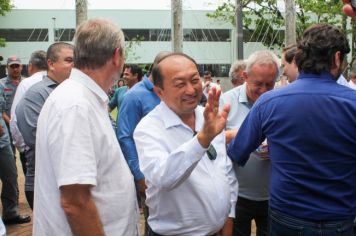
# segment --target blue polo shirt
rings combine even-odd
[[[122,101],[119,113],[119,118],[117,130],[117,137],[119,141],[123,154],[134,177],[135,181],[143,179],[144,177],[143,173],[140,171],[138,157],[133,137],[134,130],[141,119],[157,106],[160,102],[160,100],[153,90],[153,83],[145,76],[142,81],[136,84],[127,92]]]
[[[337,84],[329,72],[318,75],[301,73],[295,82],[283,88],[263,94],[254,105],[235,138],[228,147],[228,154],[232,160],[240,165],[244,165],[248,159],[251,152],[267,137],[271,164],[270,199],[270,207],[292,216],[310,220],[335,220],[350,219],[356,215],[356,91],[344,86]]]

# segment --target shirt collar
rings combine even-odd
[[[298,77],[298,79],[310,79],[310,78],[314,79],[318,78],[319,79],[326,80],[330,80],[336,82],[336,81],[333,76],[333,75],[328,72],[324,72],[319,75],[318,74],[314,74],[301,72]]]
[[[87,75],[81,71],[75,68],[73,68],[71,72],[71,74],[69,78],[75,81],[76,81],[86,87],[99,97],[104,103],[108,103],[109,98],[108,97],[108,96],[98,84],[91,78]]]
[[[175,126],[182,126],[186,127],[190,129],[180,118],[176,113],[172,110],[162,101],[161,100],[160,106],[162,110],[162,114],[165,114],[162,118],[163,121],[166,129],[168,129]],[[203,109],[203,108],[199,106],[196,108],[195,109],[195,131],[200,131],[202,127],[203,114],[204,113],[199,111]]]
[[[9,75],[6,77],[6,82],[7,84],[11,83],[12,80]],[[22,80],[22,76],[20,76],[20,82]]]
[[[44,82],[45,86],[50,87],[54,86],[55,88],[58,84],[57,83],[46,75],[43,75],[42,81]]]
[[[146,75],[143,79],[143,82],[145,86],[147,89],[152,91],[154,86],[152,82],[149,80],[147,76]]]

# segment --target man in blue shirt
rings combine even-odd
[[[352,224],[353,218],[356,214],[356,144],[356,92],[349,88],[335,83],[342,70],[342,61],[350,50],[346,37],[340,30],[333,26],[325,24],[318,24],[307,29],[297,47],[297,52],[295,58],[300,74],[295,82],[283,88],[265,93],[254,105],[246,119],[240,128],[237,135],[228,148],[228,154],[233,161],[243,166],[249,158],[249,153],[256,148],[267,137],[271,163],[269,235],[314,235],[321,231],[322,235],[352,235]]]
[[[125,68],[123,75],[123,79],[125,80],[127,86],[123,86],[116,89],[114,95],[108,104],[110,112],[116,108],[117,108],[118,114],[117,112],[116,127],[116,132],[118,135],[118,127],[119,129],[118,122],[118,117],[121,104],[123,100],[123,98],[127,91],[133,87],[134,85],[142,80],[142,70],[139,66],[135,64],[130,64],[132,65],[126,65]]]
[[[153,89],[154,86],[151,74],[148,78],[145,76],[142,81],[138,83],[129,91],[125,95],[118,114],[118,129],[117,135],[121,149],[130,169],[136,183],[136,188],[141,196],[145,196],[145,191],[146,187],[143,173],[140,171],[137,151],[133,137],[133,133],[139,121],[159,104],[160,100]],[[160,52],[156,57],[152,66],[153,68],[159,60],[170,52]],[[147,227],[144,232],[147,233]]]

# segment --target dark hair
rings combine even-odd
[[[298,42],[297,47],[297,52],[295,56],[295,61],[297,65],[300,72],[317,74],[321,74],[323,72],[330,72],[334,65],[334,56],[337,51],[340,51],[341,56],[341,61],[343,61],[345,55],[350,52],[350,49],[346,35],[337,28],[331,25],[327,24],[317,24],[310,27],[304,31],[302,39]]]
[[[47,60],[52,60],[50,61],[56,62],[58,59],[58,55],[60,51],[64,48],[65,48],[69,49],[74,50],[74,46],[68,43],[62,42],[57,42],[52,44],[51,44],[47,50]]]
[[[127,64],[126,66],[125,64],[125,69],[128,68],[130,68],[130,70],[133,75],[137,74],[138,81],[141,81],[143,75],[142,68],[141,68],[136,64]]]
[[[169,53],[158,60],[157,63],[152,69],[152,76],[154,85],[159,87],[163,89],[163,76],[161,72],[161,69],[159,64],[164,60],[169,57],[176,56],[180,56],[184,57],[193,62],[197,69],[198,71],[198,66],[194,59],[187,55],[183,53]]]
[[[38,50],[38,51],[33,52],[30,57],[29,64],[30,64],[34,67],[40,70],[47,70],[47,63],[46,56],[46,52],[42,50]]]
[[[284,54],[285,61],[289,63],[290,64],[292,63],[295,57],[297,50],[297,46],[296,44],[292,44],[282,49],[282,51]]]

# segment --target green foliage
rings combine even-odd
[[[13,7],[13,5],[12,5],[10,0],[0,0],[0,15],[4,16],[6,12],[9,12]]]
[[[284,33],[285,23],[284,15],[277,6],[277,0],[242,0],[243,10],[243,20],[244,32],[248,32],[244,40],[261,41],[266,46],[270,48],[283,46],[284,40]],[[296,0],[296,10],[297,37],[301,35],[304,30],[312,24],[319,23],[327,23],[339,26],[345,29],[346,27],[346,21],[341,11],[342,2],[338,0]],[[227,22],[229,22],[234,25],[236,24],[235,13],[235,0],[226,0],[223,4],[216,9],[214,13],[208,14],[208,17]]]
[[[10,0],[0,0],[0,15],[4,16],[7,13],[5,12],[9,12],[13,7],[13,5],[12,5]],[[0,47],[4,47],[5,45],[5,39],[4,39],[0,37]]]
[[[136,53],[136,47],[139,46],[144,39],[144,37],[142,37],[138,36],[126,41],[125,44],[125,54],[124,52],[125,57],[125,61],[129,63],[140,58]]]

